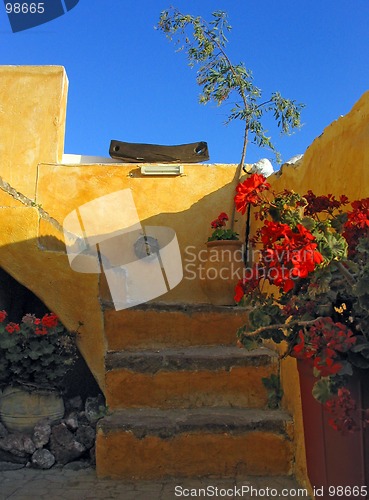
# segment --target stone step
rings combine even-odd
[[[177,477],[196,477],[211,476],[224,478],[240,475],[288,475],[292,473],[293,463],[293,448],[292,443],[293,425],[290,416],[285,412],[278,410],[263,410],[232,408],[210,408],[162,410],[154,409],[138,409],[118,410],[98,422],[96,446],[97,468],[97,476],[127,479]]]
[[[194,347],[151,350],[136,352],[109,352],[106,357],[106,400],[109,408],[138,408],[142,407],[175,408],[186,408],[206,406],[231,406],[264,408],[267,403],[267,393],[262,382],[262,378],[278,372],[278,356],[271,350],[263,348],[250,352],[233,346],[204,346]]]
[[[171,304],[149,303],[120,311],[116,311],[104,303],[104,317],[106,338],[109,350],[113,351],[182,346],[190,346],[226,344],[236,344],[236,331],[247,322],[248,309],[240,307],[231,307],[213,306],[205,304]]]

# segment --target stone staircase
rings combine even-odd
[[[100,421],[97,434],[96,451],[98,476],[127,479],[201,476],[232,477],[239,475],[288,475],[292,473],[293,459],[293,426],[290,416],[283,410],[267,410],[267,395],[261,379],[279,371],[277,354],[267,349],[261,349],[250,353],[235,346],[235,331],[245,322],[246,312],[239,308],[228,308],[203,305],[168,305],[152,304],[118,312],[106,307],[104,312],[105,330],[107,342],[105,392],[109,415]]]

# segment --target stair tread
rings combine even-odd
[[[205,303],[185,303],[149,302],[130,307],[130,311],[150,311],[152,310],[158,312],[183,312],[189,314],[203,313],[212,312],[226,314],[244,313],[250,311],[250,307],[237,305],[231,306],[222,306]],[[112,300],[102,299],[102,304],[105,310],[111,309],[115,309]]]
[[[277,353],[267,348],[261,348],[250,351],[233,346],[201,346],[178,348],[169,348],[152,350],[130,351],[122,351],[108,352],[105,361],[107,370],[121,369],[124,368],[134,371],[154,373],[165,368],[166,371],[177,370],[194,370],[203,369],[212,370],[229,369],[236,366],[258,366],[267,365],[278,358]]]
[[[285,433],[287,424],[292,422],[291,416],[284,410],[252,409],[229,407],[225,408],[213,407],[181,409],[170,409],[164,410],[155,408],[125,409],[119,409],[99,421],[98,426],[102,431],[108,433],[114,431],[130,431],[139,438],[148,435],[157,435],[161,437],[170,437],[179,433],[190,432],[232,433],[236,434],[255,430]]]

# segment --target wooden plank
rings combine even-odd
[[[128,143],[120,141],[112,140],[110,144],[109,153],[111,157],[127,163],[177,163],[181,162],[188,163],[197,163],[209,160],[209,155],[207,143],[202,141],[195,143],[171,146],[156,145],[152,144]]]

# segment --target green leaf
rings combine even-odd
[[[352,350],[348,352],[348,358],[351,363],[355,366],[362,369],[368,369],[369,367],[369,359],[361,353],[352,352]]]
[[[259,347],[259,343],[255,340],[255,338],[245,336],[243,337],[242,337],[241,341],[243,345],[246,350],[251,351],[258,348]]]
[[[341,361],[342,367],[338,374],[341,376],[346,376],[344,375],[352,376],[353,374],[353,368],[351,364],[348,361],[344,360],[346,361]]]
[[[362,277],[359,278],[354,286],[354,290],[355,294],[359,297],[362,296],[366,296],[368,295],[369,285],[369,274],[365,273]]]
[[[355,345],[351,347],[351,352],[356,353],[361,353],[364,357],[368,357],[369,359],[369,343],[367,339],[363,336],[356,336],[356,341]]]
[[[330,388],[330,382],[328,377],[326,378],[322,378],[315,383],[312,392],[313,397],[319,402],[323,404],[325,404],[331,397],[332,396]]]
[[[263,312],[262,310],[258,309],[254,309],[254,310],[250,312],[249,319],[251,324],[254,329],[264,326],[267,326],[271,324],[271,316]]]
[[[279,376],[273,374],[269,377],[262,378],[263,385],[264,385],[268,392],[268,408],[275,409],[279,408],[281,400],[283,396],[283,391],[281,387],[280,380]]]

